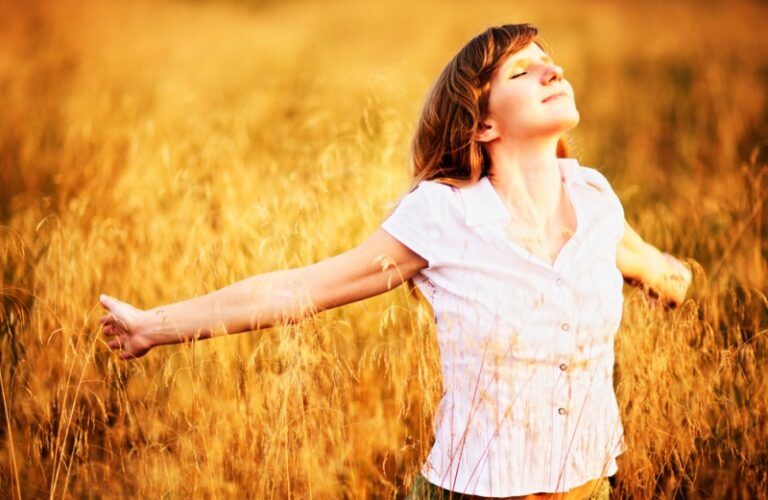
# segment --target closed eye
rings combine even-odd
[[[527,74],[526,72],[522,72],[522,73],[515,75],[509,78],[512,79],[513,79],[523,75]]]

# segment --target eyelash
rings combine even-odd
[[[510,78],[510,79],[514,79],[516,78],[527,74],[527,72],[522,72],[522,73],[515,75],[511,77]]]

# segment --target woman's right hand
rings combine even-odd
[[[100,303],[109,312],[99,320],[103,328],[103,333],[108,337],[114,337],[107,344],[110,349],[119,351],[119,356],[121,360],[135,359],[144,355],[154,346],[151,340],[142,330],[144,311],[109,296],[102,294],[100,298]]]

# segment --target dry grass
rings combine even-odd
[[[470,37],[491,23],[530,21],[539,26],[574,86],[583,121],[571,136],[576,156],[607,174],[624,203],[628,218],[644,237],[664,250],[692,259],[696,272],[693,299],[667,314],[650,306],[638,290],[626,288],[625,316],[617,341],[616,387],[629,448],[620,458],[616,497],[757,497],[768,489],[768,383],[763,373],[767,357],[768,234],[764,210],[768,187],[768,41],[765,3],[719,2],[662,3],[552,2],[420,3],[299,2],[73,2],[0,3],[0,268],[3,274],[0,317],[1,408],[0,497],[82,496],[313,498],[391,498],[405,491],[429,450],[431,417],[441,392],[435,333],[425,303],[406,300],[403,289],[321,314],[301,324],[155,351],[138,363],[124,364],[108,352],[96,327],[101,291],[146,308],[207,292],[256,273],[308,264],[348,249],[374,230],[407,184],[407,147],[423,96],[442,65]]]

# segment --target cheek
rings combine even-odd
[[[489,101],[489,112],[503,123],[510,124],[526,120],[523,117],[535,111],[535,98],[523,92],[516,92],[506,91],[492,95]]]

